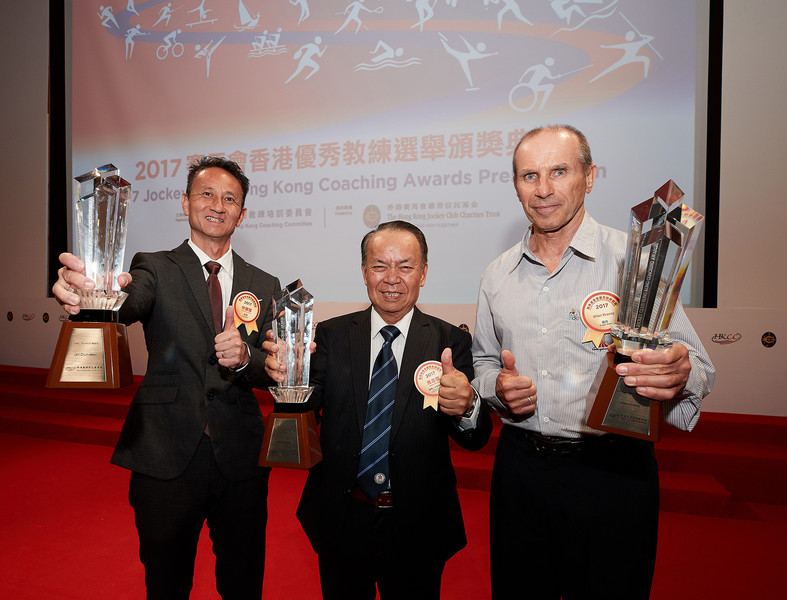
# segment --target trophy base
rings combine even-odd
[[[661,402],[642,397],[633,388],[626,385],[623,380],[615,371],[615,365],[631,361],[630,357],[617,353],[608,353],[598,372],[588,397],[593,403],[586,425],[595,429],[630,437],[656,442],[660,439],[662,406]]]
[[[83,322],[65,321],[62,326],[45,386],[49,388],[82,388],[115,389],[132,384],[133,378],[126,327],[123,323],[105,322]]]
[[[270,413],[266,418],[266,427],[258,465],[268,467],[281,467],[299,469],[308,469],[322,460],[322,456],[314,411],[309,410],[305,412]]]

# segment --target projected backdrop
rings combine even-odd
[[[113,161],[134,187],[126,265],[135,251],[173,248],[189,235],[180,204],[188,162],[203,154],[224,155],[240,163],[251,180],[247,217],[232,246],[250,261],[289,282],[299,277],[320,302],[353,302],[366,300],[359,272],[361,236],[380,221],[405,218],[425,230],[430,246],[430,271],[420,300],[430,303],[474,303],[481,272],[493,258],[520,239],[527,223],[513,190],[510,153],[521,135],[532,126],[567,121],[587,133],[600,174],[586,207],[602,223],[625,229],[629,207],[649,196],[667,179],[674,179],[693,202],[695,135],[695,53],[696,19],[694,2],[671,0],[190,0],[136,2],[73,0],[73,175]]]

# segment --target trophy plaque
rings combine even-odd
[[[278,348],[278,361],[286,367],[284,381],[269,389],[275,400],[274,410],[268,417],[259,462],[260,466],[307,469],[322,460],[315,415],[306,405],[313,388],[309,386],[310,346],[312,339],[313,296],[303,287],[298,279],[273,297],[273,336]]]
[[[704,217],[680,201],[684,194],[671,179],[655,192],[653,197],[632,208],[617,320],[609,329],[616,351],[608,353],[598,372],[587,398],[592,405],[587,423],[591,428],[652,441],[660,440],[662,402],[642,397],[615,373],[616,365],[631,361],[631,354],[640,349],[665,350],[673,344],[667,330]]]
[[[80,297],[80,312],[63,323],[46,383],[48,388],[118,388],[132,383],[133,378],[125,324],[118,323],[118,312],[127,294],[120,290],[117,279],[122,270],[126,241],[127,215],[131,193],[131,185],[120,177],[117,167],[107,164],[75,178],[73,184],[74,214],[74,253],[86,266],[84,274],[96,283],[94,290],[74,290]]]

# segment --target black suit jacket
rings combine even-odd
[[[459,432],[456,418],[423,406],[423,397],[416,389],[413,379],[416,368],[426,360],[439,360],[444,347],[452,348],[454,366],[473,380],[471,335],[439,319],[426,315],[416,308],[408,332],[397,387],[392,423],[389,460],[394,506],[391,510],[396,521],[397,539],[380,541],[399,546],[404,550],[446,560],[467,543],[449,450],[449,436],[468,449],[480,449],[487,441],[491,432],[491,420],[484,405],[475,430]],[[367,310],[320,322],[316,330],[317,350],[311,359],[310,382],[315,388],[309,404],[321,413],[321,441],[323,460],[311,469],[303,492],[297,515],[315,550],[319,553],[341,554],[355,543],[343,535],[343,525],[352,500],[349,494],[356,481],[369,386],[371,322],[371,307]]]
[[[241,336],[250,348],[251,362],[237,374],[219,365],[214,350],[215,333],[203,268],[193,250],[185,242],[172,251],[136,254],[131,265],[132,282],[125,290],[130,294],[120,309],[120,320],[127,324],[138,321],[143,324],[148,355],[146,374],[132,402],[111,461],[119,466],[162,479],[174,478],[184,470],[192,459],[207,423],[215,458],[223,474],[233,481],[254,477],[264,430],[263,419],[252,389],[270,383],[263,367],[265,356],[260,348],[272,319],[271,296],[281,289],[278,279],[249,264],[233,252],[234,269],[232,299],[239,291],[252,291],[260,301],[261,312],[257,322],[258,331],[247,334],[245,326],[240,328]]]

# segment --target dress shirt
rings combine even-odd
[[[222,265],[217,275],[222,291],[222,322],[224,319],[224,314],[231,301],[232,288],[234,271],[232,252],[231,246],[227,252],[215,261]],[[208,274],[207,270],[204,264],[215,259],[211,258],[189,239],[188,243],[197,256],[202,265],[205,279],[207,282]]]
[[[380,351],[384,342],[384,338],[380,331],[384,326],[388,325],[372,307],[371,316],[371,338],[370,361],[369,380],[371,384],[371,376],[376,358]],[[400,372],[404,350],[406,343],[406,339],[414,311],[412,308],[400,321],[394,324],[399,330],[400,334],[394,340],[392,344],[392,349],[397,365],[397,371]],[[475,428],[477,423],[479,412],[479,403],[475,402],[469,417],[462,417],[458,420],[457,424],[460,430],[464,431]]]
[[[383,336],[380,332],[382,328],[388,325],[373,308],[371,312],[371,341],[370,360],[369,381],[371,384],[371,377],[375,360],[383,346],[384,340]],[[392,343],[392,350],[396,360],[397,372],[400,371],[407,335],[414,311],[411,309],[401,320],[393,325],[399,329],[400,333]]]
[[[558,267],[551,273],[529,248],[532,227],[527,230],[522,241],[504,253],[488,266],[482,277],[478,300],[473,349],[475,375],[474,386],[493,410],[502,414],[508,412],[495,394],[496,379],[502,367],[501,352],[506,349],[514,354],[518,374],[530,377],[537,389],[536,411],[530,418],[512,420],[504,417],[504,422],[549,436],[574,437],[600,434],[585,424],[590,407],[587,395],[607,351],[583,340],[587,329],[581,320],[580,313],[585,298],[592,293],[604,290],[618,293],[625,257],[626,233],[598,224],[587,212],[578,230],[562,257]],[[692,368],[684,390],[679,398],[664,403],[665,421],[684,430],[692,430],[699,417],[701,400],[710,391],[715,371],[679,301],[668,328],[673,340],[687,347]]]

